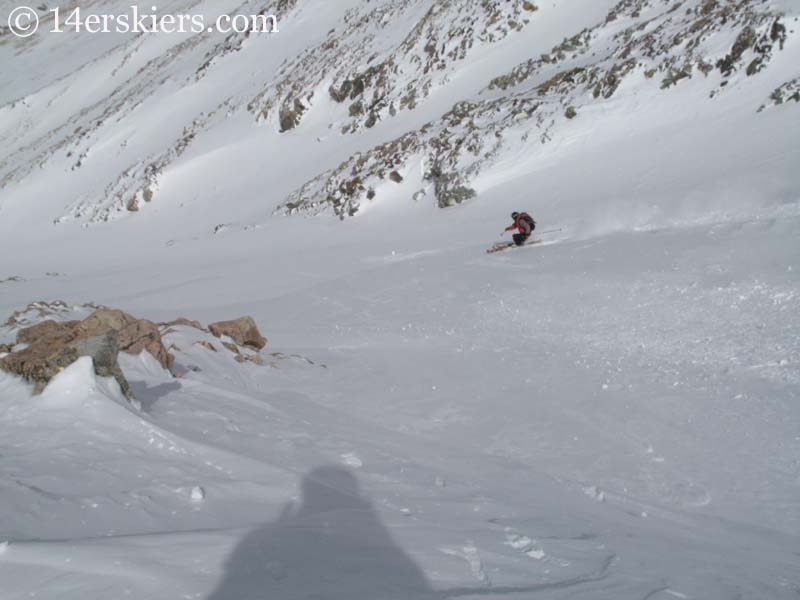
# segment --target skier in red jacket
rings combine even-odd
[[[528,214],[524,212],[521,213],[516,211],[511,214],[511,216],[515,223],[505,229],[504,233],[510,231],[517,230],[520,232],[513,235],[514,245],[521,246],[528,240],[536,226],[534,219]]]

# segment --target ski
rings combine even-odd
[[[486,254],[490,254],[507,250],[513,248],[519,248],[532,245],[535,245],[541,242],[541,240],[532,240],[525,243],[519,246],[512,242],[499,242],[495,244],[490,248],[486,250]]]
[[[506,250],[514,246],[514,243],[504,242],[500,242],[495,244],[490,248],[486,250],[486,253],[489,254],[498,252]]]

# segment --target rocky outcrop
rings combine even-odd
[[[18,330],[15,345],[9,348],[10,353],[0,360],[0,369],[19,375],[35,385],[35,393],[39,393],[58,372],[82,356],[92,357],[97,375],[116,378],[125,396],[132,399],[131,390],[118,364],[117,356],[120,350],[134,355],[147,350],[166,370],[171,368],[174,358],[163,345],[158,327],[151,321],[136,318],[120,310],[100,308],[83,320],[59,321],[49,319]],[[14,324],[22,313],[15,313]],[[35,308],[41,312],[45,302]],[[20,350],[14,351],[16,345],[23,345]],[[64,309],[67,305],[59,303],[59,308]]]
[[[145,350],[149,352],[165,369],[170,369],[174,361],[174,357],[167,351],[162,342],[158,326],[152,321],[136,318],[120,310],[110,309],[100,309],[76,326],[76,332],[79,337],[90,337],[104,334],[114,330],[118,336],[120,350],[130,354],[138,354]]]
[[[266,346],[267,340],[261,334],[255,322],[251,317],[247,316],[234,320],[217,322],[209,325],[209,331],[215,336],[219,338],[226,336],[230,338],[238,345],[243,346],[248,346],[260,350]]]
[[[330,100],[346,107],[347,118],[336,124],[341,133],[347,134],[370,128],[405,111],[414,109],[439,87],[447,83],[452,67],[521,31],[529,24],[538,8],[528,0],[451,0],[447,2],[429,2],[425,0],[396,0],[382,3],[365,3],[344,10],[340,26],[330,30],[326,38],[299,53],[280,68],[276,82],[272,81],[248,103],[248,108],[259,120],[276,119],[280,132],[287,132],[298,126],[313,103],[320,101],[320,87],[326,87]],[[401,22],[411,25],[392,47],[386,47],[388,35]]]
[[[121,369],[118,362],[118,355],[120,350],[116,332],[110,331],[102,335],[88,337],[76,341],[72,345],[79,356],[89,356],[93,359],[94,367],[96,374],[103,377],[111,377],[115,378],[126,397],[132,400],[133,394]]]
[[[187,364],[178,364],[172,351],[181,354],[181,363],[188,358],[174,342],[187,343],[217,353],[217,348],[211,342],[213,336],[221,338],[222,346],[231,352],[237,362],[264,366],[264,360],[258,351],[266,347],[267,341],[261,334],[254,320],[248,317],[214,323],[207,328],[198,322],[187,318],[180,318],[160,324],[137,318],[124,311],[90,304],[70,305],[61,301],[48,302],[34,302],[24,309],[14,313],[0,329],[4,339],[10,334],[16,334],[15,342],[0,344],[0,369],[19,376],[34,384],[34,393],[41,393],[52,378],[81,357],[92,357],[96,375],[115,378],[126,397],[133,400],[131,389],[119,365],[118,356],[120,352],[137,355],[146,350],[166,370],[177,377],[191,369]]]
[[[388,180],[397,182],[390,174],[422,169],[427,190],[432,192],[440,209],[460,204],[475,196],[474,180],[513,152],[513,157],[522,154],[521,147],[532,153],[558,136],[560,128],[579,115],[584,107],[617,97],[624,81],[643,81],[650,94],[665,93],[693,78],[703,78],[710,100],[763,71],[784,48],[791,32],[784,23],[785,16],[766,3],[707,0],[702,3],[664,0],[621,0],[603,21],[568,38],[545,54],[534,56],[491,80],[480,94],[456,103],[447,113],[417,129],[365,151],[359,151],[335,167],[311,179],[290,194],[274,213],[288,215],[330,212],[342,219],[356,215],[365,203],[379,200]],[[370,88],[384,90],[384,79],[368,71],[369,77],[351,77],[330,92],[336,102],[360,102]],[[772,104],[796,98],[796,88],[789,82],[773,93]],[[382,92],[381,102],[361,102],[366,106],[379,106],[392,95]],[[409,200],[420,191],[408,188]],[[730,49],[719,59],[720,48]],[[355,116],[363,118],[360,104]]]
[[[93,312],[103,307],[92,303],[88,303],[81,305],[70,305],[61,300],[54,300],[52,301],[39,301],[33,302],[24,308],[16,311],[11,314],[4,324],[7,327],[17,329],[27,327],[45,320],[45,319],[64,320],[64,315],[68,314],[73,317],[78,316],[84,318]]]
[[[159,326],[163,327],[186,326],[201,330],[205,330],[201,323],[195,320],[194,320],[181,317],[168,322],[163,322],[159,323]]]
[[[793,101],[800,104],[800,77],[799,77],[786,82],[774,90],[770,96],[767,104],[763,105],[759,108],[759,113],[769,106],[778,106]]]
[[[41,393],[47,384],[57,373],[83,356],[88,356],[93,359],[95,371],[100,376],[115,378],[126,397],[133,399],[131,389],[118,364],[119,345],[116,331],[109,331],[101,335],[81,336],[76,327],[81,323],[76,321],[66,322],[45,321],[37,325],[20,331],[17,337],[17,344],[26,344],[23,349],[9,354],[0,360],[0,369],[22,376],[25,380],[34,383],[34,393]]]

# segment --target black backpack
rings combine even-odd
[[[527,213],[522,213],[519,218],[521,218],[519,219],[528,223],[532,231],[536,228],[536,223],[534,219]]]

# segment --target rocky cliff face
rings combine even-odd
[[[337,126],[343,134],[355,132],[362,128],[370,128],[383,119],[395,117],[404,110],[414,109],[436,86],[441,86],[459,65],[475,55],[483,46],[498,43],[528,25],[537,6],[528,0],[474,2],[470,0],[455,0],[448,2],[432,2],[421,0],[404,0],[396,2],[372,4],[366,3],[345,12],[339,26],[331,29],[324,41],[306,50],[279,69],[277,84],[270,83],[248,106],[260,119],[268,119],[277,114],[280,132],[295,129],[318,94],[328,94],[333,101],[347,107],[347,117]],[[402,19],[413,19],[411,30],[391,45],[385,42],[393,36],[387,35]]]
[[[278,210],[285,213],[331,211],[343,218],[356,214],[364,201],[376,198],[376,189],[393,174],[407,169],[412,162],[421,161],[427,181],[432,182],[437,203],[442,208],[457,204],[476,196],[469,183],[503,154],[532,141],[545,145],[558,135],[561,122],[578,117],[585,107],[612,99],[626,82],[646,79],[648,89],[666,91],[696,77],[703,80],[709,100],[732,90],[741,79],[753,77],[768,68],[775,54],[784,50],[788,35],[785,19],[765,2],[727,2],[720,0],[669,2],[654,0],[626,0],[617,4],[602,23],[571,36],[546,54],[529,59],[491,80],[478,97],[457,102],[449,112],[418,130],[354,156],[335,169],[318,176],[292,194]],[[791,80],[771,94],[772,103],[779,104],[793,95]]]

